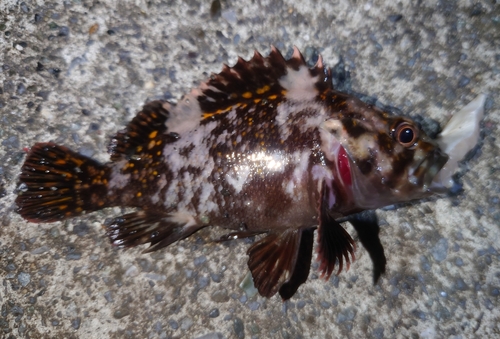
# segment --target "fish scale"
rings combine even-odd
[[[233,68],[225,65],[219,74],[212,74],[208,80],[186,95],[176,104],[160,101],[149,102],[124,129],[116,134],[109,145],[110,163],[103,164],[51,142],[35,144],[28,153],[19,178],[18,213],[31,222],[53,222],[112,206],[135,207],[135,211],[109,221],[104,225],[112,244],[119,247],[130,247],[150,243],[147,252],[158,250],[186,237],[207,226],[219,226],[231,231],[220,239],[226,240],[263,234],[248,250],[248,266],[259,293],[267,298],[279,293],[284,300],[289,299],[307,279],[311,265],[314,233],[317,229],[319,272],[327,280],[337,266],[337,274],[354,261],[355,242],[339,222],[351,221],[374,262],[374,281],[385,271],[386,260],[378,234],[378,224],[373,209],[396,203],[423,198],[442,191],[443,187],[434,178],[449,156],[410,119],[399,117],[333,88],[330,69],[324,66],[321,56],[314,67],[309,69],[297,47],[288,61],[273,46],[267,58],[256,52],[250,61],[239,58]],[[440,140],[444,148],[450,142]]]

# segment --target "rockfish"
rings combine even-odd
[[[110,162],[103,164],[51,142],[35,144],[28,153],[19,178],[17,212],[30,223],[55,222],[112,206],[134,207],[136,211],[113,219],[103,225],[113,245],[124,248],[149,243],[146,252],[155,251],[187,237],[207,226],[218,226],[232,231],[220,240],[226,240],[259,235],[248,251],[248,265],[256,287],[262,296],[270,297],[278,292],[284,300],[289,299],[307,279],[313,253],[314,231],[317,230],[319,272],[327,280],[337,266],[339,272],[354,260],[355,242],[340,223],[351,222],[375,264],[375,280],[385,271],[386,260],[378,235],[377,218],[371,211],[384,206],[424,198],[445,191],[457,162],[476,144],[484,97],[479,98],[435,140],[427,136],[417,123],[406,117],[392,115],[387,111],[334,88],[330,69],[325,67],[321,58],[310,69],[296,47],[288,61],[273,46],[267,58],[256,52],[249,62],[240,58],[233,67],[224,66],[220,74],[212,74],[208,80],[182,98],[177,104],[161,101],[148,102],[131,122],[113,138],[109,146]]]

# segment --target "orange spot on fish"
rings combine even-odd
[[[264,86],[263,87],[256,90],[256,93],[259,94],[259,95],[264,93],[270,90],[270,86],[266,85]]]

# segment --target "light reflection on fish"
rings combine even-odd
[[[324,66],[321,57],[313,68],[308,68],[300,52],[295,48],[291,59],[285,60],[278,50],[272,48],[270,55],[263,58],[257,51],[249,62],[241,59],[232,67],[224,66],[223,70],[181,99],[177,105],[160,101],[149,102],[126,127],[113,138],[109,148],[111,162],[103,164],[51,142],[35,144],[28,154],[19,179],[18,213],[30,222],[54,222],[111,206],[136,207],[136,211],[114,219],[105,226],[113,246],[129,247],[150,243],[147,252],[158,250],[186,237],[207,226],[220,226],[233,231],[221,239],[226,240],[263,234],[248,250],[248,265],[260,295],[270,297],[278,292],[283,299],[289,299],[307,279],[312,258],[314,230],[318,229],[318,256],[320,273],[328,280],[337,265],[339,272],[354,260],[355,242],[339,222],[349,221],[354,226],[375,264],[374,280],[384,272],[386,261],[378,235],[378,224],[373,210],[388,205],[427,197],[444,188],[456,168],[455,163],[436,181],[436,175],[447,162],[450,154],[458,153],[460,158],[476,144],[477,135],[465,143],[459,131],[453,139],[461,148],[452,145],[450,133],[441,137],[438,143],[427,136],[410,118],[396,116],[333,88],[330,69]],[[473,121],[463,118],[456,125],[470,125],[477,130],[481,118],[479,112]],[[480,97],[475,111],[482,111],[484,97]]]

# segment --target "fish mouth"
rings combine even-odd
[[[438,173],[444,166],[450,157],[439,148],[435,148],[433,152],[430,152],[428,156],[423,159],[416,167],[412,174],[410,176],[410,181],[416,185],[422,186],[425,191],[429,189],[434,179]]]

